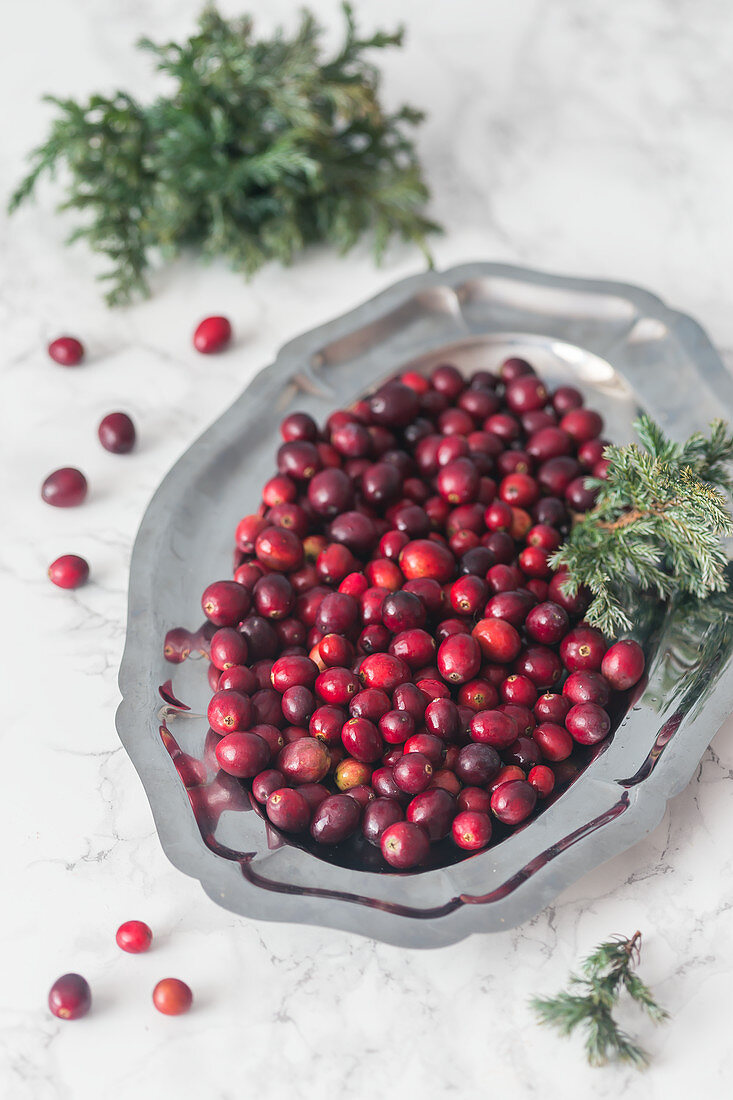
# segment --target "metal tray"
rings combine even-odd
[[[131,567],[127,640],[119,680],[123,698],[116,717],[120,737],[144,783],[164,850],[175,866],[200,880],[206,893],[223,907],[251,917],[335,927],[404,946],[425,947],[454,942],[474,932],[507,929],[535,915],[565,887],[592,868],[634,844],[660,822],[667,800],[688,784],[704,750],[733,707],[733,590],[701,604],[639,605],[635,633],[647,648],[647,675],[613,735],[576,782],[540,815],[495,847],[448,867],[409,874],[380,873],[343,866],[280,841],[252,809],[242,786],[217,773],[203,718],[208,695],[203,661],[172,666],[163,659],[162,642],[168,628],[200,622],[199,594],[211,580],[230,575],[233,532],[239,518],[259,504],[259,488],[271,474],[278,422],[289,409],[304,408],[320,421],[405,365],[424,371],[445,360],[465,369],[495,366],[510,353],[528,357],[548,381],[576,384],[606,417],[608,435],[616,442],[629,441],[636,411],[646,409],[677,439],[733,411],[733,384],[701,326],[644,290],[622,284],[553,276],[502,265],[476,263],[405,279],[350,313],[292,341],[170,471],[149,505],[136,540]]]

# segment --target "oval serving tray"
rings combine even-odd
[[[624,284],[559,277],[497,264],[476,263],[405,279],[350,313],[290,342],[231,407],[178,461],[153,497],[138,532],[131,565],[127,640],[119,677],[122,699],[117,715],[118,732],[144,784],[164,851],[177,868],[200,880],[206,893],[223,907],[254,918],[307,923],[356,932],[397,945],[427,947],[454,942],[474,932],[507,929],[535,915],[573,880],[638,841],[660,822],[667,801],[690,781],[703,752],[733,707],[733,587],[705,603],[639,604],[634,631],[647,652],[647,671],[612,736],[578,779],[536,818],[496,846],[445,868],[405,874],[355,869],[282,842],[253,809],[242,785],[217,772],[204,717],[208,695],[204,660],[171,665],[163,658],[163,639],[170,628],[200,624],[199,593],[214,579],[230,576],[234,528],[240,517],[259,505],[259,488],[271,474],[279,421],[289,410],[305,409],[320,422],[399,369],[429,370],[443,360],[466,370],[496,367],[508,354],[527,356],[550,384],[576,384],[605,416],[608,436],[619,444],[632,439],[632,420],[643,408],[677,440],[733,411],[733,383],[703,330],[691,318],[669,309],[651,293]]]

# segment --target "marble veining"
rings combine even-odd
[[[407,952],[341,933],[245,921],[218,908],[163,856],[141,786],[114,730],[130,548],[145,505],[166,470],[288,338],[342,312],[420,266],[416,255],[396,248],[379,271],[361,246],[346,262],[317,249],[288,271],[270,267],[249,286],[217,264],[205,269],[182,262],[156,277],[153,299],[114,314],[102,305],[86,250],[61,248],[69,224],[51,214],[56,191],[47,186],[38,203],[0,226],[0,371],[2,648],[5,852],[0,869],[0,1096],[8,1100],[142,1100],[163,1095],[218,1100],[334,1095],[357,1100],[388,1092],[405,1097],[616,1097],[676,1100],[701,1089],[716,1100],[731,1093],[728,1022],[733,958],[733,861],[727,841],[733,804],[733,721],[719,732],[688,789],[674,799],[654,833],[565,891],[551,908],[517,930],[429,952]],[[434,192],[433,212],[448,230],[434,248],[439,266],[484,257],[637,282],[700,319],[733,368],[733,316],[729,304],[731,233],[729,182],[733,165],[733,19],[717,0],[620,0],[616,3],[454,0],[450,5],[360,0],[364,24],[404,19],[410,31],[406,51],[385,60],[385,94],[392,103],[407,98],[429,110],[420,143]],[[145,61],[129,48],[137,35],[176,36],[189,28],[197,0],[122,0],[114,5],[78,0],[26,0],[5,15],[0,76],[5,125],[0,153],[0,189],[6,195],[50,114],[41,93],[76,94],[121,85],[148,94],[154,86]],[[587,1069],[577,1042],[562,1042],[535,1025],[526,998],[557,989],[578,957],[609,932],[644,931],[644,972],[674,1019],[657,1031],[633,1013],[628,1018],[654,1056],[650,1072]],[[62,1024],[43,1008],[51,980],[70,968],[84,973],[93,986],[95,1012],[77,1024]],[[37,487],[51,468],[78,464],[90,479],[91,495],[81,510],[51,511],[40,500]],[[223,357],[203,359],[189,345],[194,323],[211,311],[228,313],[238,334],[235,348]],[[95,435],[100,416],[119,407],[131,412],[140,429],[140,447],[126,458],[102,452]],[[160,1018],[149,1003],[153,984],[165,975],[180,975],[195,989],[196,1008],[182,1020]],[[92,564],[93,582],[75,594],[53,590],[44,576],[48,562],[63,552],[81,552]],[[78,334],[89,347],[86,366],[65,372],[45,358],[45,342],[63,330]],[[132,916],[150,922],[157,940],[147,957],[124,956],[113,943],[116,925]],[[266,27],[295,16],[295,0],[249,0]],[[336,27],[336,0],[310,0],[329,27]]]

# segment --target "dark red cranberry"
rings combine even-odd
[[[287,780],[297,784],[306,783],[318,783],[328,772],[331,762],[329,752],[320,740],[310,737],[303,737],[298,740],[285,745],[278,756],[277,765]]]
[[[424,718],[426,728],[432,733],[446,741],[455,741],[459,731],[459,715],[455,704],[450,699],[433,699],[425,709]]]
[[[270,749],[271,756],[276,756],[282,748],[285,743],[285,739],[283,734],[274,724],[258,723],[251,726],[248,732],[255,734],[263,739]],[[284,785],[284,779],[281,775],[280,787]]]
[[[580,444],[599,436],[603,428],[603,421],[600,415],[595,411],[583,408],[575,408],[564,415],[560,423],[560,427],[575,439],[576,444]]]
[[[395,633],[423,627],[426,621],[426,611],[423,603],[418,596],[413,593],[404,590],[390,593],[384,597],[381,607],[381,617],[385,626]]]
[[[362,820],[362,832],[365,838],[370,844],[380,847],[382,836],[386,829],[397,822],[404,819],[404,813],[399,801],[390,798],[378,797],[369,803],[365,808]]]
[[[558,456],[542,463],[537,473],[537,481],[546,494],[563,499],[568,486],[580,472],[579,463],[573,458],[569,456]]]
[[[589,671],[578,671],[570,674],[563,686],[563,695],[573,704],[591,702],[603,707],[608,703],[610,696],[610,684],[601,673]]]
[[[309,481],[322,467],[322,459],[317,446],[313,443],[303,440],[282,443],[277,452],[277,466],[279,474],[293,478],[296,482]]]
[[[505,445],[511,444],[517,440],[521,433],[520,425],[515,417],[505,413],[497,413],[487,418],[484,422],[483,426],[483,430],[499,437]]]
[[[583,398],[581,393],[573,387],[567,386],[563,386],[556,389],[552,395],[552,404],[555,411],[562,416],[574,409],[579,408],[583,405]]]
[[[331,468],[316,473],[308,483],[308,500],[314,511],[321,517],[332,518],[351,507],[353,500],[353,488],[349,477],[341,469]]]
[[[252,778],[264,769],[270,761],[270,749],[267,743],[259,736],[250,732],[233,732],[225,735],[216,745],[215,752],[218,765],[225,772],[238,778]]]
[[[567,487],[565,493],[565,497],[570,509],[574,512],[585,512],[594,506],[598,491],[594,486],[588,486],[586,477],[582,476],[574,479]]]
[[[117,945],[125,952],[136,954],[146,952],[152,944],[153,934],[149,926],[142,921],[131,920],[125,922],[118,927],[116,934]]]
[[[346,718],[344,711],[337,707],[325,705],[318,707],[313,711],[309,723],[309,732],[311,736],[319,739],[329,746],[341,745],[341,731]]]
[[[517,629],[522,626],[529,611],[533,607],[535,602],[531,594],[524,590],[510,590],[497,593],[491,598],[485,606],[484,612],[485,618],[494,618],[504,620]]]
[[[365,718],[374,723],[379,722],[380,718],[392,708],[389,697],[386,693],[378,689],[369,688],[357,692],[350,701],[349,708],[351,716]]]
[[[344,793],[356,800],[362,810],[376,798],[373,789],[365,783],[344,787]],[[372,770],[366,765],[355,765],[365,770],[366,773]],[[337,769],[338,774],[344,763],[351,763],[355,764],[357,762],[343,762]],[[337,786],[339,781],[337,780]]]
[[[261,563],[270,569],[285,572],[290,572],[300,569],[304,560],[303,544],[294,532],[285,528],[273,526],[269,526],[258,535],[255,544],[255,550],[257,557]]]
[[[361,492],[368,504],[377,507],[383,507],[398,499],[402,485],[402,478],[398,469],[394,466],[384,462],[380,462],[367,467],[361,477]]]
[[[248,656],[248,647],[245,638],[239,631],[228,626],[217,630],[211,639],[209,648],[211,662],[220,672],[238,665],[244,665]]]
[[[411,753],[402,756],[393,769],[393,774],[395,782],[402,791],[409,794],[418,794],[429,786],[433,773],[433,766],[425,755],[421,753]]]
[[[292,655],[278,658],[272,666],[270,678],[273,688],[281,693],[294,686],[303,686],[307,688],[313,688],[318,672],[318,667],[309,657]]]
[[[153,991],[152,997],[155,1008],[164,1015],[181,1015],[186,1013],[191,1007],[193,1000],[193,995],[189,986],[181,980],[173,978],[164,978],[157,983]]]
[[[211,316],[202,320],[197,327],[193,336],[193,344],[196,350],[203,354],[209,354],[216,353],[224,349],[230,342],[232,335],[232,329],[229,320],[223,316]]]
[[[594,628],[581,624],[566,635],[560,644],[560,655],[564,664],[570,672],[585,670],[600,671],[606,648],[602,634]]]
[[[67,554],[56,559],[48,568],[49,579],[58,587],[66,589],[75,589],[85,584],[89,576],[89,565],[85,559],[77,555]]]
[[[302,412],[295,412],[285,417],[280,426],[281,436],[285,442],[300,440],[315,442],[318,437],[318,426],[311,416]]]
[[[564,727],[552,721],[542,721],[533,732],[533,739],[544,758],[552,762],[557,762],[567,759],[573,750],[573,741],[570,735]]]
[[[295,602],[295,594],[289,579],[280,573],[273,573],[265,576],[256,582],[252,594],[255,608],[259,615],[272,620],[284,619],[293,609]]]
[[[452,823],[451,835],[455,844],[462,849],[470,851],[476,851],[487,847],[490,843],[492,831],[491,821],[488,813],[466,810],[457,814]]]
[[[303,832],[310,825],[311,811],[308,802],[299,791],[289,788],[281,788],[274,791],[267,800],[266,809],[268,817],[272,824],[283,831],[291,833]]]
[[[273,792],[283,787],[284,783],[284,776],[279,770],[271,768],[262,771],[253,779],[252,788],[252,792],[253,796],[258,803],[264,804]]]
[[[345,722],[342,728],[341,737],[343,745],[349,755],[359,762],[373,763],[382,755],[383,744],[379,729],[371,722],[364,718],[356,718],[352,717]]]
[[[257,691],[251,699],[253,718],[256,723],[276,726],[280,726],[284,724],[281,708],[281,697],[280,693],[271,688]]]
[[[260,616],[252,615],[242,621],[240,629],[247,642],[250,661],[259,661],[273,657],[279,651],[279,642],[277,633],[270,622]]]
[[[407,870],[419,865],[425,861],[429,852],[429,842],[427,834],[422,827],[411,822],[399,821],[386,828],[382,834],[381,843],[381,851],[384,858],[391,866],[399,870]]]
[[[537,523],[557,528],[562,528],[569,522],[568,512],[563,501],[556,497],[548,496],[542,498],[537,502],[532,510],[533,517]]]
[[[316,694],[327,703],[338,706],[348,705],[353,697],[359,692],[361,684],[358,678],[350,669],[334,667],[326,669],[317,677],[315,685]]]
[[[249,698],[237,691],[231,690],[221,690],[214,693],[208,705],[207,714],[207,719],[211,729],[218,733],[225,734],[235,731],[249,728],[252,717],[252,705]]]
[[[281,704],[284,717],[290,724],[302,726],[308,723],[315,709],[315,699],[313,693],[304,686],[297,685],[287,689],[283,694]]]
[[[78,365],[82,360],[84,356],[84,348],[82,344],[78,339],[68,336],[61,336],[49,343],[47,350],[50,358],[60,365],[69,367]]]
[[[601,670],[604,676],[614,689],[622,691],[632,687],[642,678],[645,666],[644,653],[639,644],[632,640],[622,640],[612,645],[604,655],[601,666]]]
[[[547,690],[557,683],[562,674],[562,664],[557,654],[551,649],[541,646],[529,646],[520,654],[514,665],[514,671],[532,681],[539,690]]]
[[[497,751],[491,745],[483,743],[473,743],[463,746],[459,751],[455,767],[455,773],[463,783],[472,786],[485,786],[497,775],[501,768],[501,760]]]
[[[500,375],[505,384],[510,384],[516,379],[528,375],[534,375],[534,369],[527,360],[520,357],[509,357],[503,363],[500,368]]]
[[[379,535],[373,522],[368,516],[356,511],[347,511],[336,517],[331,524],[329,529],[330,537],[336,542],[344,545],[355,554],[362,555],[369,553],[378,540]]]
[[[478,674],[481,664],[481,650],[476,639],[470,635],[456,634],[445,639],[440,645],[437,655],[437,666],[442,677],[448,682],[454,684],[464,683],[474,678]]]
[[[582,616],[590,603],[591,595],[589,590],[582,586],[578,590],[574,595],[569,595],[565,590],[567,579],[567,573],[560,571],[555,574],[550,581],[548,593],[549,598],[564,607],[570,616]]]
[[[514,780],[502,783],[494,792],[491,799],[491,810],[499,820],[508,825],[517,825],[526,819],[532,812],[536,804],[537,794],[534,788],[524,780]]]
[[[564,695],[547,693],[540,696],[534,707],[534,712],[539,722],[550,722],[562,724],[572,704]]]
[[[330,792],[322,783],[299,784],[298,789],[299,793],[305,798],[312,813],[326,798],[330,797]]]
[[[124,412],[113,412],[103,418],[98,427],[98,436],[102,445],[107,451],[117,454],[127,454],[133,449],[136,439],[136,432],[132,419]]]
[[[499,751],[509,746],[517,737],[519,732],[516,722],[509,716],[497,710],[480,711],[473,715],[470,725],[470,736],[474,742],[489,745]]]
[[[404,427],[411,423],[418,416],[420,405],[418,396],[412,388],[396,381],[390,381],[369,399],[369,409],[372,417],[377,423],[391,427]]]
[[[411,715],[405,710],[389,710],[379,718],[379,730],[383,739],[389,744],[396,745],[403,745],[415,732],[415,722]]]
[[[73,507],[79,505],[85,500],[88,488],[86,478],[77,468],[65,467],[53,471],[44,481],[41,490],[42,499],[47,503],[55,507]]]
[[[432,635],[423,630],[408,630],[394,636],[389,645],[389,653],[405,662],[411,669],[421,669],[427,665],[435,659],[436,649],[435,641]]]
[[[585,745],[592,745],[604,740],[610,730],[610,720],[608,714],[599,706],[593,703],[581,703],[572,707],[565,719],[566,728],[576,742]]]
[[[311,835],[319,844],[335,844],[339,843],[354,833],[359,824],[362,811],[358,801],[345,794],[339,794],[328,797],[319,804],[314,813],[311,825]]]
[[[457,797],[457,807],[459,812],[469,811],[489,814],[490,808],[490,796],[489,792],[481,788],[475,787],[464,787],[459,793]]]
[[[439,787],[435,787],[424,791],[413,798],[408,805],[406,815],[408,821],[423,828],[431,842],[436,842],[447,836],[450,831],[452,821],[456,813],[456,801],[447,791]]]
[[[249,592],[241,585],[234,581],[223,580],[212,583],[204,591],[201,601],[201,605],[205,615],[211,622],[220,627],[234,627],[241,623],[250,607],[251,599]]]
[[[564,608],[554,602],[548,601],[537,605],[529,611],[525,623],[526,633],[534,640],[544,645],[553,645],[558,643],[568,631],[569,625],[568,615]]]
[[[73,1020],[81,1018],[87,1014],[91,1006],[91,991],[88,983],[81,975],[74,973],[67,973],[56,980],[49,991],[48,1000],[49,1009],[57,1018]]]
[[[331,433],[331,445],[339,454],[351,459],[358,458],[365,458],[372,453],[372,440],[369,432],[365,425],[352,421],[335,427]]]
[[[507,404],[512,411],[519,414],[539,409],[545,405],[548,399],[548,392],[542,381],[534,375],[525,375],[511,381],[507,386],[505,396]]]
[[[425,732],[418,732],[412,736],[404,743],[403,748],[405,756],[416,753],[426,756],[434,768],[441,767],[446,754],[446,746],[444,741],[439,737],[433,734]]]
[[[542,755],[538,745],[532,737],[520,736],[502,752],[502,759],[509,765],[516,765],[526,772],[532,767],[540,763],[542,759]]]

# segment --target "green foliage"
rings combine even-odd
[[[723,492],[730,492],[733,482],[727,465],[733,460],[733,440],[723,421],[714,421],[708,437],[698,432],[682,444],[671,442],[651,419],[643,415],[635,424],[641,446],[607,447],[603,455],[609,461],[607,481],[587,480],[599,489],[595,507],[574,525],[564,545],[551,557],[551,565],[569,570],[564,587],[572,595],[584,584],[594,596],[585,619],[611,636],[632,625],[628,612],[635,588],[654,590],[662,600],[679,590],[701,598],[728,586],[724,574],[727,558],[720,539],[733,533],[733,521]]]
[[[594,1066],[605,1065],[611,1058],[643,1069],[647,1064],[649,1056],[618,1025],[613,1017],[613,1010],[623,989],[654,1023],[660,1023],[668,1018],[668,1013],[657,1004],[648,988],[632,968],[639,963],[641,934],[637,931],[632,939],[617,935],[598,946],[582,963],[582,976],[569,975],[570,990],[551,998],[533,997],[531,1004],[542,1023],[552,1025],[564,1036],[570,1035],[577,1027],[585,1030],[585,1047],[589,1063]]]
[[[209,257],[222,256],[236,269],[250,275],[271,259],[288,263],[309,243],[326,242],[345,252],[371,229],[377,261],[393,235],[417,244],[429,259],[426,237],[439,228],[420,213],[429,196],[409,130],[424,117],[408,106],[389,114],[379,100],[380,72],[363,57],[366,51],[401,46],[403,30],[359,38],[350,4],[343,3],[346,27],[344,43],[332,59],[321,58],[320,27],[307,10],[292,38],[278,30],[270,39],[256,39],[250,17],[226,20],[211,6],[201,14],[198,32],[182,44],[141,42],[171,83],[171,92],[145,107],[121,91],[109,98],[96,94],[85,104],[48,97],[60,111],[45,142],[31,154],[31,170],[10,200],[11,211],[32,194],[39,177],[65,166],[67,197],[61,208],[80,211],[84,220],[71,239],[81,238],[109,259],[110,304],[123,303],[148,290],[146,275],[155,251],[167,258],[192,247]]]

